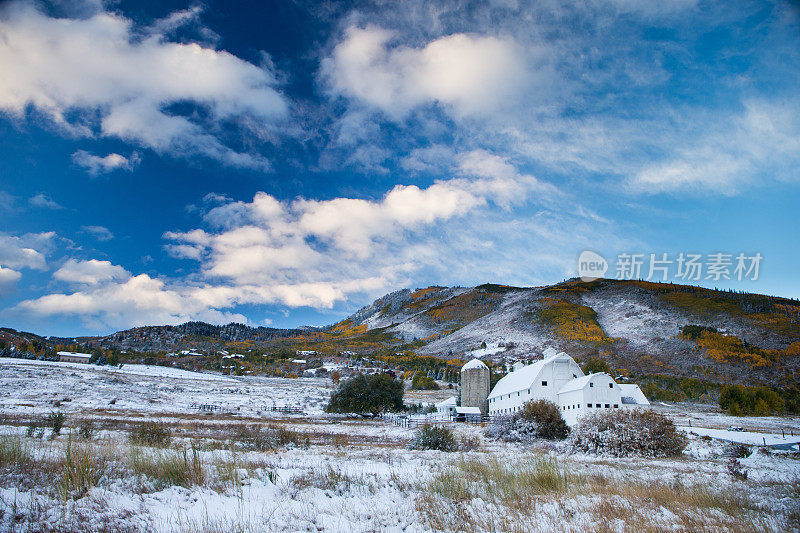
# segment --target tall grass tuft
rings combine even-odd
[[[160,488],[176,485],[187,487],[202,485],[205,479],[204,467],[199,452],[193,444],[190,449],[185,447],[179,450],[155,450],[151,452],[147,452],[137,447],[132,448],[127,465],[134,474],[141,475],[154,482]]]
[[[96,486],[102,475],[104,468],[104,462],[101,456],[97,454],[91,445],[76,443],[70,434],[66,444],[60,466],[60,477],[58,483],[59,491],[64,499],[73,498],[77,499],[83,497],[91,487]]]
[[[27,466],[32,460],[33,451],[29,442],[18,436],[10,435],[2,435],[0,438],[0,468],[9,467]]]

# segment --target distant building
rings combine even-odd
[[[74,352],[62,351],[57,352],[59,362],[85,363],[88,363],[91,357],[91,354]]]

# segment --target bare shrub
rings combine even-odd
[[[639,409],[629,410],[603,410],[582,419],[572,432],[571,445],[575,451],[625,456],[634,455],[649,457],[672,457],[680,455],[686,445],[686,437],[678,432],[672,420],[661,414],[648,410]]]
[[[282,447],[290,445],[295,445],[303,447],[308,447],[310,443],[310,439],[301,433],[279,425],[266,427],[254,424],[249,426],[244,425],[237,428],[232,437],[233,441],[246,449],[261,451],[270,451]]]
[[[740,461],[735,457],[731,457],[728,461],[726,466],[729,474],[736,479],[743,481],[747,479],[748,475],[748,470],[744,468]]]
[[[83,420],[80,425],[78,429],[78,434],[82,439],[86,440],[90,440],[94,434],[95,430],[95,424],[90,420]]]
[[[743,458],[750,456],[752,452],[752,448],[746,444],[738,443],[728,443],[724,448],[723,452],[725,456],[738,459]]]
[[[136,444],[160,447],[168,446],[172,438],[172,430],[163,422],[148,421],[136,425],[129,430],[129,437],[132,442]]]
[[[424,450],[438,450],[448,452],[456,451],[458,447],[453,431],[443,425],[435,425],[425,424],[416,430],[414,438],[410,446],[411,449]]]
[[[59,412],[53,412],[45,418],[44,422],[46,426],[51,429],[51,438],[54,438],[60,434],[67,416],[63,412],[57,411]]]

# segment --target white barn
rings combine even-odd
[[[577,364],[570,356],[563,352],[557,353],[550,347],[544,353],[545,359],[526,366],[519,365],[511,372],[499,380],[488,397],[490,415],[510,415],[521,409],[522,405],[529,400],[545,399],[558,404],[557,393],[561,388],[574,379],[585,375]]]
[[[511,415],[520,410],[525,403],[532,400],[546,399],[558,405],[567,424],[572,427],[584,416],[600,409],[618,409],[632,407],[649,406],[649,402],[637,385],[618,385],[609,374],[601,373],[585,375],[572,357],[563,352],[556,353],[551,347],[544,351],[544,359],[528,366],[515,365],[514,370],[501,379],[492,390],[488,398],[490,416]]]

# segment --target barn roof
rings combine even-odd
[[[624,404],[650,405],[649,401],[641,390],[637,384],[619,384],[618,386],[620,389]]]
[[[589,383],[595,378],[602,375],[605,375],[609,377],[608,374],[602,373],[594,373],[586,376],[580,377],[572,380],[567,383],[562,389],[558,391],[558,394],[580,390],[588,386]]]
[[[530,388],[532,384],[536,381],[539,374],[546,365],[556,360],[573,359],[563,351],[549,356],[537,362],[510,373],[500,379],[491,392],[488,398],[493,398]],[[555,350],[549,350],[544,353],[551,353]]]
[[[440,402],[435,404],[436,407],[441,407],[456,406],[457,402],[456,397],[450,397]]]
[[[480,415],[481,411],[479,407],[470,407],[458,406],[455,411],[459,414],[476,414]]]

